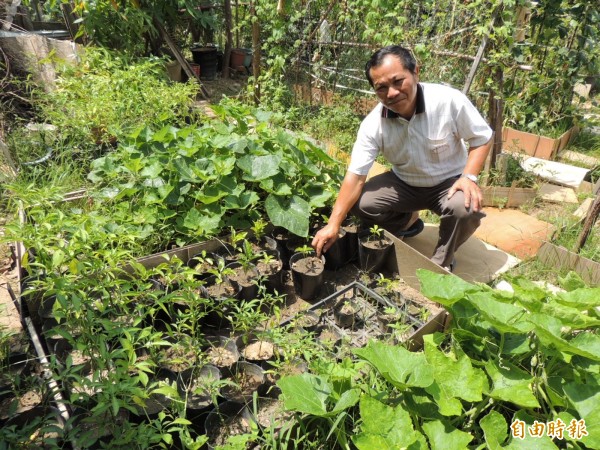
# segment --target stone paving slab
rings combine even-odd
[[[487,217],[483,219],[480,228],[474,233],[476,237],[520,259],[527,259],[535,257],[538,250],[544,241],[550,241],[556,229],[553,225],[530,216],[518,210],[490,208],[484,208]]]

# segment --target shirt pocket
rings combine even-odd
[[[430,160],[435,163],[443,162],[451,157],[452,153],[452,148],[453,144],[450,136],[446,136],[445,138],[439,139],[426,139],[426,146],[428,150]]]

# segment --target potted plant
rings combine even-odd
[[[245,361],[238,361],[232,368],[228,378],[229,383],[225,384],[221,391],[222,395],[228,400],[241,403],[245,403],[252,399],[253,395],[262,387],[265,382],[265,375],[264,371],[259,365]]]
[[[251,300],[257,297],[258,291],[258,283],[259,273],[253,261],[259,256],[253,251],[251,244],[247,241],[243,241],[242,249],[237,261],[229,263],[226,267],[231,269],[230,281],[234,284],[240,286],[239,298],[246,300]]]
[[[279,255],[279,251],[276,249],[268,249],[261,252],[260,255],[256,261],[256,267],[263,284],[268,292],[272,293],[281,292],[283,288],[283,263]]]
[[[208,337],[209,344],[208,347],[204,349],[204,354],[208,363],[218,368],[222,371],[226,371],[238,362],[240,356],[239,353],[237,344],[235,339],[222,336],[216,336],[212,337]]]
[[[342,328],[351,328],[358,319],[358,315],[360,307],[357,303],[351,300],[342,300],[338,305],[334,307],[334,315],[335,321],[338,326]]]
[[[290,257],[290,266],[292,273],[293,283],[296,294],[301,298],[309,301],[315,299],[319,293],[323,282],[325,263],[325,257],[318,258],[311,247],[305,245],[296,249],[297,252]]]
[[[227,401],[218,405],[207,415],[205,423],[205,432],[209,439],[208,443],[210,448],[221,448],[226,445],[231,437],[252,433],[256,426],[255,421],[250,410],[245,404],[232,401]]]
[[[276,348],[273,342],[265,338],[253,336],[249,338],[241,350],[241,354],[246,361],[258,364],[262,364],[273,359],[276,353]]]
[[[216,403],[216,399],[219,394],[221,386],[221,372],[217,367],[210,364],[203,364],[194,366],[182,372],[177,380],[177,386],[179,394],[185,402],[186,408],[198,410],[206,408],[212,403]]]
[[[393,246],[392,240],[386,237],[383,229],[375,225],[359,235],[359,256],[360,266],[362,270],[370,272],[376,271],[383,267],[386,261],[388,255]]]

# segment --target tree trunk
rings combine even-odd
[[[231,0],[224,0],[224,14],[226,34],[225,45],[223,55],[222,78],[227,80],[230,76],[230,72],[229,63],[230,59],[233,40],[233,33],[232,35],[233,24]]]
[[[260,41],[260,25],[256,14],[255,5],[252,1],[251,8],[251,16],[253,17],[252,28],[252,42],[253,56],[254,100],[256,105],[260,105],[260,85],[259,81],[261,60]]]

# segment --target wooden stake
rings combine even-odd
[[[574,248],[574,252],[579,253],[581,249],[584,245],[600,213],[600,195],[595,197],[594,202],[589,210],[583,225],[583,227],[575,247]]]

